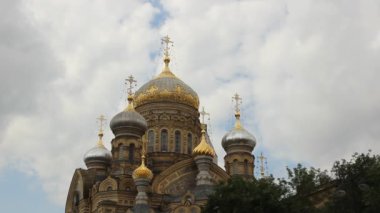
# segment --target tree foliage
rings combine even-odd
[[[380,155],[371,155],[370,152],[366,154],[361,154],[355,153],[350,161],[344,160],[335,162],[332,169],[334,179],[328,175],[327,171],[323,171],[312,167],[308,169],[299,164],[295,168],[291,169],[287,168],[288,178],[276,180],[272,177],[255,180],[247,181],[237,177],[231,178],[228,182],[217,185],[214,192],[209,198],[208,202],[204,210],[205,213],[233,213],[237,212],[242,213],[264,213],[268,212],[272,213],[281,212],[297,213],[306,212],[310,213],[317,212],[350,213],[366,213],[379,212],[380,206]],[[331,185],[335,186],[335,191],[329,192],[328,201],[324,207],[315,208],[315,203],[312,203],[310,197],[314,193],[327,185]]]
[[[225,183],[221,183],[215,188],[215,193],[210,196],[207,205],[204,210],[204,212],[211,213],[249,213],[256,212],[260,213],[269,212],[284,212],[285,207],[280,200],[286,194],[286,189],[280,185],[275,183],[273,178],[262,179],[258,180],[246,181],[238,177],[233,177]]]
[[[286,184],[298,195],[303,196],[307,195],[314,191],[320,186],[330,182],[332,178],[328,175],[326,170],[324,171],[319,170],[321,169],[316,169],[312,167],[308,169],[304,167],[300,164],[298,164],[296,168],[291,169],[287,168],[288,175],[288,179],[287,181],[285,180]]]
[[[350,161],[344,160],[335,162],[333,166],[332,171],[335,176],[337,188],[329,203],[326,206],[326,212],[343,212],[348,213],[371,212],[380,212],[380,155],[371,155],[371,151],[367,153],[363,154],[355,153]]]
[[[288,189],[286,198],[282,200],[287,207],[287,212],[292,212],[296,213],[301,212],[316,212],[317,210],[314,206],[309,197],[309,195],[317,190],[322,186],[332,181],[326,171],[321,171],[320,169],[316,169],[312,167],[308,169],[304,167],[299,163],[296,168],[291,169],[287,168],[288,175],[288,179],[281,179],[281,184],[286,186]]]

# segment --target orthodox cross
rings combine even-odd
[[[128,96],[132,96],[133,94],[133,88],[138,85],[135,83],[137,82],[131,74],[126,80],[125,78],[125,84],[127,88],[127,92]]]
[[[105,124],[106,120],[105,116],[104,115],[100,115],[97,119],[99,122],[99,131],[102,132],[103,130],[103,125]]]
[[[169,54],[170,46],[173,46],[173,41],[171,41],[169,36],[167,36],[169,35],[165,36],[160,40],[163,42],[161,42],[164,46],[164,55],[165,57],[169,57]]]
[[[242,99],[236,92],[235,94],[232,98],[232,101],[235,102],[235,113],[240,113],[240,106],[242,103]]]
[[[145,148],[146,144],[146,139],[144,138],[142,138],[142,148],[141,153],[142,157],[144,157],[145,159],[146,149],[145,151],[146,146]]]
[[[267,158],[263,156],[262,152],[260,156],[259,155],[260,167],[260,174],[263,179],[265,177],[265,173],[266,167],[264,167],[264,161],[266,165],[267,163]]]
[[[206,115],[210,116],[210,114],[205,111],[204,107],[202,107],[202,112],[201,110],[200,114],[202,118],[202,122],[204,125],[205,121],[204,118]]]

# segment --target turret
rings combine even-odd
[[[84,161],[88,169],[108,170],[107,169],[107,167],[109,167],[111,162],[112,156],[111,152],[105,147],[102,140],[103,136],[103,131],[102,126],[104,119],[105,121],[104,116],[100,116],[100,118],[98,118],[101,122],[100,128],[98,134],[99,138],[97,143],[96,146],[87,151],[84,156]]]
[[[145,144],[143,144],[142,156],[141,165],[133,172],[132,176],[136,186],[138,193],[136,197],[134,208],[134,213],[145,213],[149,212],[148,197],[146,192],[151,180],[152,180],[153,176],[153,174],[151,170],[145,166]]]
[[[227,154],[224,158],[225,162],[225,167],[228,174],[241,176],[245,178],[253,178],[254,162],[254,156],[251,154],[256,144],[256,138],[246,130],[244,128],[241,123],[240,118],[240,111],[239,106],[241,103],[241,99],[238,94],[235,94],[234,99],[236,101],[235,112],[235,117],[236,119],[234,128],[224,135],[222,141],[222,145]]]
[[[140,149],[142,145],[141,139],[147,129],[147,123],[144,117],[135,110],[134,105],[134,99],[132,91],[132,85],[135,81],[131,75],[127,80],[130,84],[128,91],[128,106],[124,110],[113,117],[110,123],[110,127],[115,136],[111,143],[112,143],[112,153],[113,157],[112,174],[117,175],[126,175],[130,177],[134,168],[137,166],[141,159],[140,156]]]
[[[213,149],[206,141],[206,132],[204,128],[204,125],[202,125],[202,131],[201,140],[199,144],[194,148],[193,153],[194,159],[198,168],[199,172],[196,178],[196,182],[197,186],[202,185],[212,185],[212,178],[209,172],[211,164],[212,164],[215,153]]]

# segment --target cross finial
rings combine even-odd
[[[133,94],[133,88],[138,85],[135,83],[137,82],[131,74],[126,80],[125,78],[125,84],[127,87],[127,92],[128,96],[132,96]]]
[[[146,140],[144,137],[142,140],[142,149],[141,153],[142,151],[142,156],[145,157],[146,152],[145,147],[146,149],[145,145],[146,147]]]
[[[165,36],[161,39],[162,43],[164,46],[164,55],[167,59],[169,56],[169,54],[170,46],[173,46],[173,41],[171,41],[169,36],[167,35]]]
[[[260,172],[261,178],[264,178],[265,177],[265,173],[266,167],[265,168],[264,163],[267,164],[267,158],[263,156],[263,155],[262,151],[260,157],[259,155],[260,167]]]
[[[204,119],[207,114],[209,117],[210,114],[205,111],[204,107],[202,107],[202,111],[200,111],[200,114],[202,118],[202,124],[205,124],[205,120]]]
[[[99,124],[99,132],[103,132],[103,125],[105,124],[106,120],[105,116],[104,115],[100,115],[97,119]]]
[[[236,102],[235,103],[235,114],[240,114],[240,106],[242,103],[242,99],[236,92],[235,94],[232,98],[232,101]]]

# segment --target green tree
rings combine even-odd
[[[285,207],[281,201],[281,198],[287,193],[287,189],[276,183],[272,177],[258,180],[246,181],[238,177],[233,177],[228,182],[219,184],[215,189],[215,193],[210,196],[207,204],[204,210],[205,213],[259,213],[272,212],[270,213],[284,212]]]
[[[308,169],[304,167],[299,163],[296,168],[291,169],[287,168],[288,175],[288,179],[281,179],[280,183],[288,188],[288,192],[289,192],[283,200],[283,202],[287,207],[287,212],[292,212],[296,213],[301,212],[316,212],[317,210],[314,205],[310,200],[309,195],[314,192],[327,183],[331,182],[331,177],[327,173],[327,171],[321,171],[320,169],[316,169],[312,167]]]
[[[374,212],[379,212],[380,208],[380,155],[371,155],[370,150],[367,154],[361,154],[355,153],[350,161],[343,160],[335,162],[332,171],[335,175],[337,187],[335,193],[331,196],[330,201],[325,207],[326,212],[335,212],[356,213],[363,212],[367,213]]]
[[[312,167],[308,169],[304,167],[300,164],[298,164],[297,167],[293,168],[293,170],[287,168],[288,176],[288,181],[286,181],[286,184],[290,186],[291,190],[293,190],[297,195],[304,196],[309,194],[313,192],[317,189],[322,185],[329,183],[332,180],[330,176],[328,175],[326,170],[324,171],[319,170],[321,169],[316,169]]]
[[[344,160],[335,162],[332,169],[334,176],[334,180],[324,171],[319,170],[312,167],[308,169],[299,164],[294,169],[287,169],[288,173],[288,178],[275,181],[273,177],[249,181],[236,177],[231,178],[228,182],[222,183],[215,187],[214,193],[210,196],[204,212],[209,213],[233,213],[237,212],[242,213],[264,213],[268,212],[273,213],[279,212],[290,213],[300,213],[304,212],[311,213],[323,212],[334,213],[372,213],[379,212],[380,208],[380,155],[371,155],[370,152],[366,154],[361,154],[355,153],[350,161]],[[320,189],[324,189],[327,184],[330,191],[323,191],[330,193],[327,204],[322,208],[316,209],[310,200]],[[335,185],[335,192],[331,192],[330,187]]]
[[[246,181],[238,177],[231,178],[228,182],[219,184],[215,189],[215,192],[209,198],[208,203],[204,211],[206,213],[233,213],[237,212],[242,213],[250,212],[259,213],[274,213],[278,212],[285,213],[317,212],[317,210],[310,201],[308,195],[318,189],[320,185],[330,182],[331,180],[326,171],[321,172],[319,169],[312,168],[308,169],[299,164],[296,168],[288,169],[288,179],[280,179],[276,182],[273,177],[263,178],[258,180]]]

